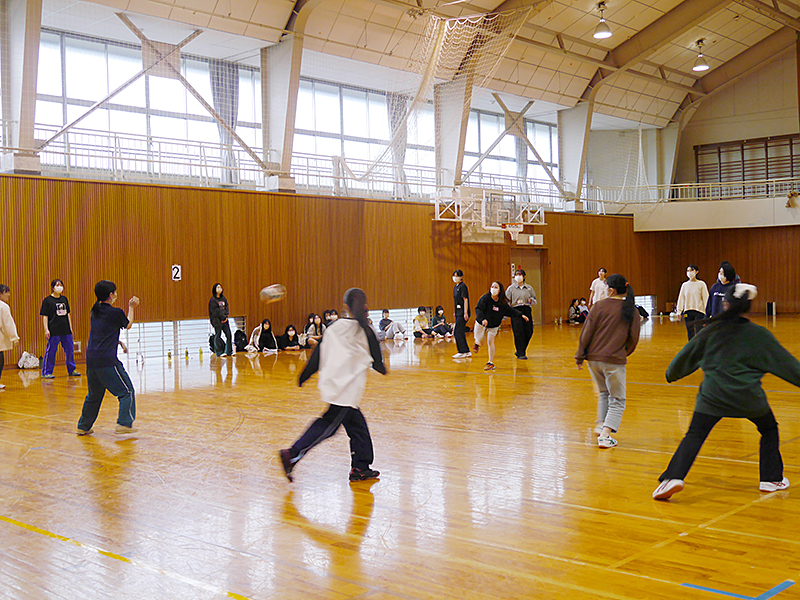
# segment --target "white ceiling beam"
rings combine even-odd
[[[727,62],[711,71],[696,82],[694,88],[709,95],[729,86],[756,69],[772,60],[784,52],[795,47],[797,35],[795,30],[787,26],[780,29],[739,54]]]
[[[735,0],[740,4],[749,8],[780,23],[797,31],[800,31],[800,21],[776,8],[758,0]]]
[[[729,4],[732,0],[685,0],[656,20],[649,25],[609,52],[607,59],[619,68],[624,68],[643,60],[664,46],[702,22]]]

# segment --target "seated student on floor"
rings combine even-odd
[[[284,334],[277,337],[278,348],[281,350],[300,350],[301,348],[299,338],[295,326],[290,324],[290,325],[286,327]]]
[[[426,309],[423,305],[418,308],[418,315],[414,317],[413,321],[414,329],[414,337],[426,339],[432,337],[432,331],[429,326]]]
[[[585,320],[586,316],[581,312],[580,307],[579,300],[574,298],[568,310],[568,322],[571,324],[582,324]]]
[[[389,309],[382,309],[382,317],[377,328],[379,333],[383,334],[383,338],[379,337],[381,339],[405,338],[405,327],[400,323],[396,323],[389,318]]]
[[[444,337],[452,335],[452,327],[447,322],[444,313],[444,308],[440,305],[436,307],[431,324],[433,334],[437,337]]]
[[[306,326],[304,332],[306,339],[306,348],[314,348],[321,340],[326,327],[322,322],[321,316],[317,314],[311,314],[309,317],[309,322]]]
[[[263,351],[266,353],[277,352],[278,348],[276,339],[272,331],[271,324],[268,319],[264,319],[252,332],[248,344],[245,349],[248,352],[258,352]]]

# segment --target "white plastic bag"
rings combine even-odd
[[[35,356],[31,354],[26,351],[24,351],[21,356],[18,363],[18,367],[21,369],[38,369],[40,365],[39,359]]]

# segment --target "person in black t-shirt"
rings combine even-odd
[[[63,281],[57,278],[51,282],[51,294],[43,300],[40,312],[42,318],[45,336],[47,341],[45,354],[42,364],[42,376],[45,380],[54,378],[53,372],[59,343],[65,352],[67,372],[71,376],[79,376],[74,359],[74,345],[69,303],[67,298],[63,295],[64,287]]]
[[[472,355],[466,339],[466,324],[470,317],[469,294],[467,286],[463,282],[463,271],[458,269],[453,273],[455,314],[454,336],[457,346],[457,353],[453,355],[453,358],[470,358]]]
[[[85,399],[77,430],[78,436],[91,435],[106,389],[119,399],[119,411],[115,433],[120,434],[133,433],[138,430],[132,425],[136,415],[134,386],[117,355],[117,348],[121,329],[130,329],[134,319],[134,308],[139,305],[139,300],[135,295],[129,300],[127,316],[121,309],[112,307],[117,298],[116,286],[112,281],[102,280],[96,284],[94,289],[97,300],[91,309],[91,327],[86,357],[88,393]]]

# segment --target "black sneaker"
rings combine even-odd
[[[291,474],[293,468],[293,464],[291,458],[290,451],[287,449],[283,449],[279,451],[279,456],[286,476],[289,482],[293,482],[293,478]]]
[[[376,470],[368,469],[359,469],[353,468],[349,475],[349,479],[351,482],[356,481],[362,481],[372,479],[376,479],[380,477],[380,472]]]

